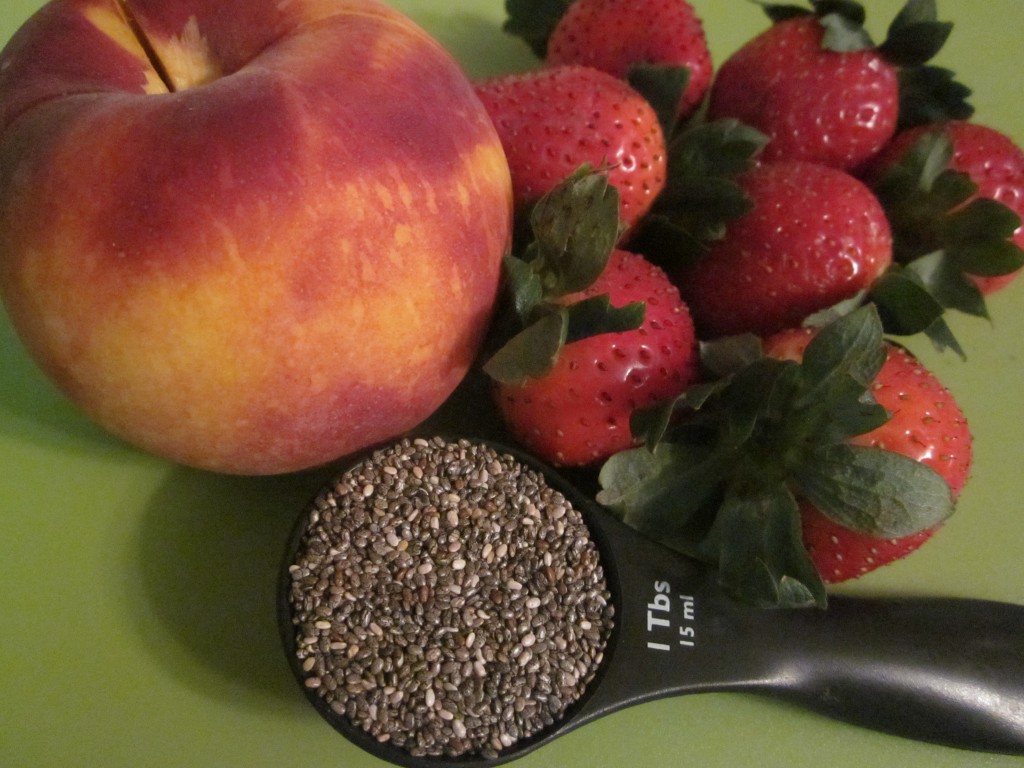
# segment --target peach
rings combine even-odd
[[[487,327],[511,230],[511,184],[498,137],[465,76],[451,57],[409,18],[372,0],[53,0],[27,21],[0,55],[0,293],[16,331],[44,372],[95,421],[134,445],[182,464],[233,474],[272,474],[314,467],[409,430],[432,413],[455,388],[472,363]]]

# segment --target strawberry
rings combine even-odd
[[[702,339],[747,332],[764,335],[801,323],[807,316],[850,298],[869,287],[891,263],[891,234],[883,209],[867,186],[841,170],[801,161],[762,163],[737,178],[752,207],[727,225],[723,238],[711,241],[706,254],[683,265],[675,274],[683,298],[690,307]]]
[[[870,304],[841,316],[814,332],[794,332],[762,342],[747,335],[704,345],[703,363],[714,379],[691,386],[676,400],[634,413],[630,428],[646,445],[618,453],[600,469],[598,501],[618,512],[626,523],[662,542],[717,563],[721,585],[733,596],[755,604],[777,606],[826,605],[826,582],[856,575],[922,543],[951,513],[970,466],[971,441],[961,412],[947,392],[912,359],[885,343],[877,310]]]
[[[477,84],[476,90],[496,127],[510,167],[516,204],[522,210],[559,184],[584,164],[609,167],[608,179],[619,192],[621,220],[630,227],[648,210],[665,183],[666,152],[664,136],[656,114],[648,102],[626,83],[606,73],[588,67],[566,66],[487,79]]]
[[[807,502],[800,502],[800,509],[803,541],[812,561],[826,583],[833,584],[857,578],[871,571],[906,557],[930,540],[940,525],[907,536],[885,539],[865,535],[835,523]]]
[[[569,7],[552,32],[546,50],[547,65],[579,64],[594,67],[626,80],[632,68],[643,65],[653,65],[685,68],[688,73],[685,89],[677,107],[677,117],[689,117],[702,102],[710,84],[713,66],[701,19],[687,0],[576,0]]]
[[[559,466],[585,466],[633,444],[628,421],[634,409],[678,395],[697,375],[697,347],[690,315],[666,275],[639,255],[614,247],[619,229],[615,215],[617,194],[604,175],[581,171],[543,197],[530,215],[534,238],[521,255],[506,259],[508,306],[496,325],[511,325],[483,369],[495,380],[495,401],[513,437],[544,460]]]
[[[793,159],[816,161],[849,171],[879,151],[893,135],[901,118],[901,96],[919,112],[923,110],[921,92],[901,94],[901,79],[908,84],[934,84],[938,70],[924,65],[942,47],[952,27],[934,19],[934,7],[911,0],[894,21],[885,42],[877,47],[863,28],[864,10],[856,1],[812,0],[813,11],[791,6],[765,5],[774,25],[745,44],[721,65],[710,93],[709,111],[712,118],[735,117],[765,133],[770,139],[763,156],[766,160]],[[953,99],[942,114],[961,114],[966,107],[959,99]],[[932,88],[946,94],[951,89]]]
[[[961,211],[973,201],[983,199],[995,201],[1011,211],[1017,218],[1017,224],[1008,237],[997,238],[1002,241],[1010,240],[1019,250],[1024,248],[1024,228],[1019,221],[1024,215],[1024,151],[1002,132],[981,124],[964,121],[952,121],[918,126],[900,132],[878,157],[874,159],[868,172],[881,185],[886,173],[906,158],[911,149],[925,137],[941,137],[948,141],[947,158],[939,172],[948,170],[964,174],[977,189],[963,201],[947,201],[953,210]],[[906,260],[948,247],[951,243],[941,241],[943,225],[940,216],[948,211],[922,211],[912,216],[906,209],[907,190],[899,189],[889,194],[893,197],[900,195],[891,209]],[[1006,286],[1015,278],[1019,271],[1019,267],[1004,274],[983,276],[972,275],[972,279],[984,295],[988,295]]]
[[[931,467],[947,482],[954,503],[968,480],[972,458],[972,439],[962,411],[948,390],[907,349],[886,342],[886,359],[870,388],[875,401],[890,413],[890,419],[880,427],[850,439],[851,444],[880,448],[899,453]],[[907,536],[883,539],[852,530],[832,520],[807,501],[800,502],[803,540],[812,561],[826,583],[836,583],[855,578],[910,554],[931,538],[941,525],[932,526]],[[810,329],[786,330],[765,340],[765,352],[775,358],[799,361],[815,332]]]
[[[881,310],[887,331],[901,336],[924,332],[939,350],[952,349],[965,358],[965,353],[944,318],[949,309],[988,319],[986,296],[1009,283],[1024,265],[1024,153],[1004,134],[979,124],[959,120],[901,130],[888,146],[861,171],[885,208],[893,232],[894,266],[871,289],[870,298]]]
[[[637,407],[652,405],[682,392],[696,378],[698,362],[693,325],[685,305],[664,272],[639,255],[615,249],[604,272],[589,289],[564,298],[569,303],[606,293],[613,305],[646,302],[645,322],[637,329],[593,336],[565,345],[551,372],[521,384],[498,384],[496,402],[513,436],[530,451],[557,466],[586,466],[634,445],[628,419]]]

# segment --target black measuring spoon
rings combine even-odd
[[[615,622],[600,668],[580,699],[549,729],[516,743],[492,759],[470,755],[455,758],[414,756],[402,748],[378,741],[334,711],[315,692],[303,687],[311,703],[338,732],[380,759],[411,768],[497,765],[520,757],[578,727],[623,708],[662,697],[705,692],[742,692],[771,696],[840,720],[900,736],[968,750],[1024,755],[1024,606],[990,601],[950,598],[871,598],[832,596],[827,609],[768,610],[739,605],[721,592],[712,570],[635,532],[577,490],[560,475],[527,454],[503,446],[486,443],[539,472],[581,512],[598,549],[615,609]],[[301,519],[289,544],[280,583],[279,624],[287,655],[301,685],[303,674],[295,653],[297,640],[288,595],[291,563],[302,533]]]

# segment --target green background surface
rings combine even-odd
[[[380,764],[335,735],[311,708],[292,679],[279,646],[274,621],[274,584],[280,552],[294,517],[330,469],[277,478],[232,478],[179,467],[128,448],[86,421],[35,369],[3,316],[0,328],[0,765],[12,768],[158,766],[371,766]],[[918,339],[910,344],[957,395],[977,437],[974,472],[955,517],[929,545],[907,560],[866,577],[843,591],[864,594],[945,594],[1024,602],[1021,426],[1024,422],[1024,399],[1019,392],[1024,348],[1024,279],[991,300],[993,323],[956,318],[953,325],[969,352],[969,361],[936,354]],[[889,737],[835,722],[771,701],[739,694],[708,694],[649,703],[611,716],[521,760],[520,766],[761,766],[769,768],[1021,766],[1024,759],[969,753]],[[976,120],[1000,128],[1024,144],[1024,111],[1015,72],[1024,37],[1024,3],[1019,0],[947,0],[939,10],[957,26],[938,63],[955,69],[975,89]],[[474,78],[536,65],[523,45],[501,34],[502,0],[462,0],[450,5],[431,0],[395,0],[394,5],[410,14],[447,46]],[[696,0],[717,63],[766,23],[757,7],[743,0]],[[0,40],[6,40],[40,4],[40,0],[3,0]],[[871,31],[880,39],[898,0],[867,0]],[[959,626],[950,626],[947,641],[956,644]]]

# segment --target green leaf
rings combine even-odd
[[[734,374],[763,357],[763,341],[755,334],[741,334],[733,336],[722,337],[711,341],[700,341],[700,356],[702,365],[713,377],[722,378]]]
[[[648,450],[654,450],[663,440],[676,413],[690,412],[691,416],[728,387],[728,379],[693,384],[677,397],[649,406],[636,408],[630,416],[630,427],[632,436],[639,442],[643,443]]]
[[[948,69],[932,65],[901,68],[898,73],[899,97],[898,129],[903,130],[910,127],[940,123],[949,120],[967,120],[973,116],[975,108],[967,101],[973,92],[970,88],[956,80],[955,73]]]
[[[940,130],[927,132],[872,185],[892,225],[894,261],[904,269],[894,268],[872,288],[872,299],[878,303],[887,331],[908,335],[923,330],[939,349],[954,349],[962,356],[963,352],[946,323],[938,320],[948,309],[987,319],[989,315],[984,296],[970,277],[1008,274],[1024,266],[1024,251],[1011,240],[1022,220],[1015,212],[996,200],[976,196],[978,187],[967,174],[948,167],[954,152],[949,137]]]
[[[978,191],[968,174],[950,169],[953,152],[952,142],[942,129],[924,133],[904,154],[898,163],[889,168],[877,184],[876,190],[886,208],[898,216],[897,227],[934,227],[935,219],[965,202]]]
[[[891,23],[890,28],[907,28],[922,23],[937,21],[938,17],[937,3],[933,0],[908,0]]]
[[[676,461],[672,453],[678,449],[668,447],[663,451],[655,452],[640,448],[628,449],[617,453],[607,459],[600,469],[599,478],[601,489],[596,497],[597,502],[623,516],[631,508],[644,506],[644,496],[656,497],[651,480],[662,474],[671,475],[665,468],[670,468]]]
[[[789,432],[783,428],[801,388],[801,368],[796,362],[764,358],[733,375],[717,400],[716,405],[720,410],[717,440],[721,450],[736,452],[746,448],[763,453],[766,460],[757,462],[760,468],[771,466],[774,474],[780,473],[784,467],[784,455]]]
[[[906,265],[907,272],[912,274],[944,308],[960,311],[973,316],[989,319],[986,303],[976,284],[969,280],[958,267],[947,256],[946,252],[941,250],[916,259]]]
[[[820,427],[814,441],[815,447],[842,443],[856,436],[868,433],[882,426],[891,418],[891,414],[880,405],[855,382],[850,378],[846,378],[847,390],[829,410],[829,417]]]
[[[879,48],[880,53],[891,63],[900,67],[911,67],[923,65],[937,54],[947,40],[953,28],[952,22],[939,22],[935,0],[909,0],[890,24],[886,39]]]
[[[717,234],[702,233],[700,237],[689,231],[687,222],[683,221],[678,223],[663,215],[652,210],[644,218],[640,226],[631,233],[628,247],[635,252],[642,253],[652,263],[670,273],[703,257],[707,251],[709,242],[724,234],[725,228],[721,224]]]
[[[933,131],[923,135],[908,151],[903,162],[903,166],[912,179],[915,174],[918,187],[924,193],[935,194],[936,200],[930,205],[935,211],[943,212],[968,200],[978,188],[966,173],[949,172],[949,166],[953,157],[953,143],[943,131]]]
[[[805,350],[802,363],[757,355],[739,339],[732,362],[724,362],[725,375],[694,386],[670,402],[635,412],[630,429],[648,445],[612,456],[601,469],[599,502],[613,507],[627,524],[683,552],[695,552],[717,564],[723,585],[735,598],[761,605],[824,605],[825,591],[801,540],[797,492],[838,518],[889,536],[928,525],[950,513],[948,485],[936,473],[899,454],[850,446],[848,440],[887,423],[890,415],[870,396],[871,385],[886,357],[879,314],[870,304],[841,317],[821,328]]]
[[[607,295],[572,302],[564,297],[588,289],[604,271],[621,233],[618,211],[618,195],[605,174],[583,167],[536,202],[529,215],[534,238],[519,257],[509,256],[503,261],[507,311],[496,316],[488,343],[491,348],[505,342],[484,364],[484,372],[496,381],[517,386],[532,378],[540,378],[552,369],[564,344],[599,334],[632,330],[643,323],[645,307],[641,301],[617,308],[611,306]]]
[[[988,240],[997,241],[1006,241],[1012,238],[1021,224],[1021,218],[1012,209],[993,199],[981,197],[973,200],[965,206],[949,214],[945,221],[944,235],[947,243],[970,244]]]
[[[714,177],[733,177],[753,167],[756,157],[768,142],[767,136],[751,126],[732,118],[724,118],[708,122],[695,124],[672,141],[670,161],[676,164],[676,171],[685,176]]]
[[[652,451],[659,446],[666,433],[678,403],[677,399],[670,400],[650,406],[635,409],[630,416],[630,427],[631,435],[648,449]]]
[[[628,72],[627,79],[630,85],[645,98],[655,111],[663,133],[667,141],[675,132],[678,120],[680,103],[690,80],[690,69],[684,66],[642,63],[632,66]]]
[[[793,419],[803,420],[811,445],[808,450],[812,452],[823,446],[839,443],[877,428],[888,420],[889,415],[868,393],[886,359],[881,320],[874,305],[866,305],[820,329],[805,349],[801,366],[802,388],[790,407]],[[790,455],[802,457],[806,450]]]
[[[853,0],[810,0],[815,12],[821,18],[830,15],[837,15],[858,26],[863,26],[866,19],[866,13],[862,4]]]
[[[653,208],[652,216],[657,216],[669,226],[677,229],[682,237],[686,237],[698,246],[700,254],[709,243],[722,238],[729,222],[750,211],[751,203],[742,188],[734,179],[719,177],[695,177],[678,178],[663,190]]]
[[[708,123],[699,122],[675,133],[668,147],[666,184],[656,200],[643,227],[634,235],[631,246],[659,265],[669,268],[702,256],[709,243],[723,236],[728,222],[750,210],[750,202],[737,180],[738,176],[753,166],[757,155],[768,141],[764,134],[734,119],[723,119]]]
[[[1024,267],[1024,250],[1009,240],[962,242],[950,251],[950,256],[964,273],[977,276],[992,277],[1009,274]]]
[[[770,608],[825,607],[827,603],[825,587],[802,543],[800,518],[797,503],[783,484],[750,488],[741,484],[733,484],[722,503],[714,524],[701,547],[707,556],[718,563],[719,580],[725,591],[739,601]]]
[[[905,164],[913,178],[916,172],[920,189],[924,191],[931,191],[939,177],[948,169],[954,153],[952,142],[942,131],[934,131],[923,135],[908,152]],[[955,199],[945,203],[946,208],[961,201]],[[961,199],[966,200],[970,193]]]
[[[807,345],[803,356],[802,373],[808,387],[805,397],[809,399],[827,398],[834,389],[836,381],[848,376],[857,383],[862,391],[867,388],[877,375],[886,358],[882,334],[882,324],[876,308],[872,305],[867,305],[841,318],[822,328]]]
[[[793,480],[799,493],[833,521],[849,529],[877,538],[899,538],[933,527],[947,519],[953,513],[954,505],[949,486],[941,476],[925,464],[903,455],[877,448],[840,444],[810,454],[803,466],[793,473]]]
[[[729,378],[724,380],[701,382],[692,385],[675,400],[676,408],[684,408],[694,411],[698,411],[711,400],[727,388],[733,379]]]
[[[814,312],[806,317],[801,325],[808,328],[819,328],[849,314],[865,304],[867,296],[867,290],[861,290],[847,298],[821,310]]]
[[[870,36],[861,25],[861,22],[857,22],[839,13],[831,13],[822,17],[820,21],[825,30],[822,42],[822,47],[827,50],[839,53],[853,52],[875,48],[874,43]]]
[[[943,315],[944,308],[914,276],[913,272],[908,272],[895,263],[872,285],[869,298],[877,306],[884,330],[893,335],[908,336],[922,333]]]
[[[785,574],[779,581],[778,590],[777,607],[784,608],[796,608],[815,607],[823,609],[827,607],[827,595],[822,588],[821,590],[816,589],[814,583],[809,587],[805,583]]]
[[[942,214],[948,209],[948,204],[939,205],[929,197],[937,179],[947,169],[952,153],[952,143],[942,132],[925,133],[894,163],[885,168],[882,173],[871,180],[872,188],[885,210],[894,227],[894,236],[900,236],[906,231],[915,234],[921,222]]]
[[[789,4],[781,4],[769,2],[768,0],[751,0],[761,6],[764,12],[773,23],[778,23],[790,19],[812,15],[813,11],[805,7]]]
[[[606,293],[575,302],[567,307],[568,319],[568,326],[565,340],[566,344],[594,336],[610,333],[617,333],[634,330],[640,327],[644,320],[646,306],[644,302],[633,302],[622,307],[611,306],[610,298]]]
[[[707,451],[705,447],[664,443],[653,451],[641,447],[620,452],[607,459],[599,473],[600,490],[596,500],[619,514],[623,521],[635,529],[681,551],[693,552],[706,527],[701,525],[703,512],[717,503],[718,489],[726,470],[722,460]]]
[[[931,196],[930,204],[935,211],[947,212],[962,204],[977,192],[977,187],[971,179],[968,174],[950,169],[947,169],[937,176],[928,191]]]
[[[523,39],[537,57],[543,59],[546,55],[549,38],[568,8],[572,4],[572,0],[506,0],[505,5],[507,17],[502,27],[506,33]]]
[[[925,335],[932,343],[935,349],[941,353],[948,349],[953,351],[963,360],[967,359],[966,353],[961,346],[950,328],[943,318],[939,318],[930,326],[925,331]]]
[[[512,299],[513,309],[522,324],[529,324],[537,308],[543,301],[543,290],[539,276],[535,269],[528,263],[514,256],[506,256],[503,261],[503,266],[506,283],[506,291]]]
[[[591,285],[603,271],[622,231],[618,215],[619,199],[617,191],[609,182],[606,174],[585,167],[540,199],[531,211],[531,224],[535,238],[535,248],[532,252],[546,299],[554,299],[583,290]]]
[[[504,346],[499,349],[483,366],[484,372],[494,380],[507,385],[520,386],[531,378],[539,378],[551,370],[565,341],[568,324],[568,311],[562,310],[544,316],[518,333]]]
[[[944,22],[919,23],[911,27],[891,30],[888,38],[879,48],[880,54],[895,66],[904,67],[920,66],[933,58],[941,49],[947,40],[953,28],[952,23]]]

